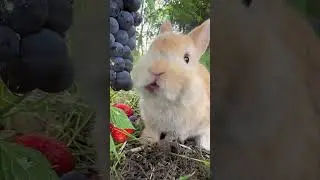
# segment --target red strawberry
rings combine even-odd
[[[40,152],[46,157],[51,164],[53,168],[59,176],[72,170],[75,166],[75,160],[72,154],[66,145],[52,138],[44,136],[45,135],[29,134],[31,135],[25,135],[17,136],[16,138],[16,142],[25,146],[26,147],[32,148],[39,151]]]
[[[119,103],[118,104],[114,104],[113,106],[123,110],[129,118],[131,116],[135,113],[134,112],[130,106],[125,104]]]
[[[117,127],[116,127],[112,124],[110,122],[109,129],[110,127],[110,132],[114,140],[119,143],[124,143],[126,140],[127,142],[128,136],[125,132],[125,130],[128,134],[132,134],[134,133],[134,129],[121,129]]]

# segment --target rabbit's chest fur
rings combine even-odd
[[[161,97],[155,97],[151,99],[140,99],[141,114],[144,119],[144,122],[148,124],[153,129],[159,133],[164,132],[169,132],[174,134],[175,136],[183,138],[187,138],[191,136],[196,136],[201,134],[201,130],[210,126],[210,118],[208,112],[205,108],[209,108],[209,102],[204,101],[200,104],[196,104],[184,105],[177,102],[163,101],[163,99],[160,100],[156,99]],[[204,108],[194,107],[200,105]]]

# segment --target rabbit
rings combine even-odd
[[[144,122],[145,127],[142,132],[140,137],[151,143],[159,142],[161,133],[166,133],[171,134],[183,143],[188,137],[197,137],[197,145],[210,152],[210,72],[199,62],[200,58],[206,50],[210,41],[210,18],[187,34],[177,33],[173,32],[172,26],[169,21],[164,22],[160,27],[160,33],[151,44],[148,50],[137,62],[134,66],[131,73],[134,88],[140,97],[139,103],[142,121]]]

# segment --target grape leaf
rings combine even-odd
[[[5,142],[1,141],[0,144],[0,179],[3,180],[59,180],[58,176],[51,167],[50,163],[48,161],[41,153],[30,148],[28,148],[18,144]]]
[[[127,116],[121,109],[114,107],[111,106],[110,109],[110,120],[113,125],[121,129],[125,129],[127,128],[131,129],[135,129],[131,122]]]

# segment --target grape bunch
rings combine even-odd
[[[110,27],[110,52],[111,56],[110,61],[110,85],[112,89],[116,91],[123,90],[129,91],[128,90],[132,89],[132,80],[130,75],[133,65],[133,57],[131,53],[136,47],[136,29],[135,27],[140,25],[142,21],[142,17],[138,10],[141,5],[141,0],[110,0],[110,15],[109,19]]]
[[[60,92],[68,88],[72,85],[74,77],[73,70],[73,66],[69,56],[68,48],[65,39],[66,33],[72,24],[73,20],[73,0],[0,0],[1,7],[0,8],[0,76],[3,82],[12,93],[17,94],[24,94],[33,90],[38,89],[50,93],[55,93]]]

